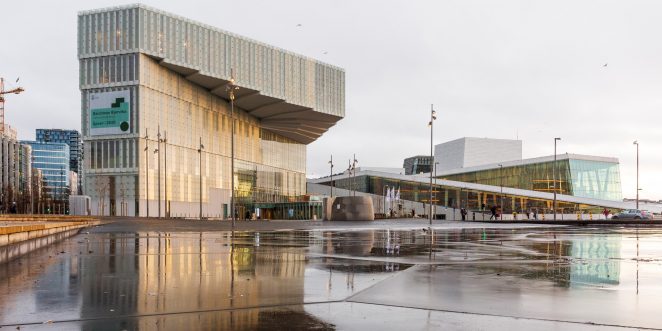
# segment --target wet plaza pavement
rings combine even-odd
[[[390,227],[386,222],[368,227],[316,228],[297,230],[213,231],[213,225],[198,226],[184,222],[159,226],[138,222],[130,226],[105,224],[0,265],[0,330],[255,330],[305,329],[322,330],[425,330],[429,329],[460,330],[573,330],[662,329],[662,227],[540,227],[511,225],[440,223],[431,231],[412,223]]]

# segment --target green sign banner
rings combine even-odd
[[[115,91],[111,92],[92,93],[90,96],[90,135],[106,135],[125,134],[130,133],[130,91]]]

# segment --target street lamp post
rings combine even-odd
[[[430,120],[428,124],[430,128],[430,157],[432,158],[434,157],[433,152],[433,124],[436,119],[436,113],[432,103],[431,107]],[[429,204],[429,222],[430,226],[432,225],[433,203],[432,199],[433,197],[433,190],[432,192],[433,184],[433,174],[431,170],[430,175],[430,182],[429,193],[430,197]]]
[[[500,215],[500,220],[503,220],[503,214],[504,210],[503,201],[503,173],[502,175],[503,164],[498,164],[499,169],[500,185],[500,208],[501,206]]]
[[[639,207],[639,190],[640,192],[639,185],[639,145],[638,141],[634,141],[633,144],[636,145],[636,208],[638,211]]]
[[[433,164],[434,170],[434,174],[435,180],[437,177],[437,164],[438,166],[439,162],[434,162],[434,158],[431,160],[435,163]],[[435,199],[436,199],[440,198],[436,195],[438,195],[438,190],[439,189],[435,188]],[[436,219],[436,205],[435,208],[434,219]]]
[[[58,213],[64,214],[63,209],[63,204],[64,198],[63,200],[64,190],[64,182],[65,180],[64,175],[63,166],[60,166],[60,170],[59,187],[60,187],[59,192],[58,198],[59,202],[57,205],[58,207]]]
[[[386,203],[385,205],[386,197],[386,192],[388,192],[388,185],[384,185],[383,188],[383,206],[384,216],[386,219]]]
[[[355,177],[356,173],[356,165],[358,162],[354,153],[353,158],[353,159],[351,167],[351,171],[350,176],[351,174],[352,178],[351,184],[353,188],[353,196],[356,196],[356,188],[357,190]]]
[[[333,197],[333,189],[334,185],[333,180],[333,169],[334,165],[333,162],[333,158],[331,154],[331,158],[329,162],[328,162],[330,166],[330,195],[332,199]]]
[[[554,153],[553,174],[553,219],[556,220],[557,216],[556,211],[557,199],[556,194],[557,196],[556,178],[557,166],[557,141],[560,141],[561,139],[560,137],[556,137],[555,139],[554,137]]]
[[[354,187],[352,179],[352,160],[347,160],[347,186],[345,186],[348,191],[349,189],[349,195],[352,195],[352,190]]]
[[[199,154],[199,217],[201,221],[202,219],[202,208],[203,198],[202,193],[203,195],[202,184],[202,150],[204,149],[204,145],[202,143],[202,139],[200,136],[198,152]]]
[[[158,165],[157,168],[158,176],[157,174],[158,182],[157,188],[158,190],[158,195],[157,193],[158,199],[158,218],[161,218],[161,168],[160,147],[161,141],[160,124],[157,128],[157,148],[154,152],[157,156],[157,161]]]
[[[235,147],[234,141],[235,131],[234,110],[235,90],[239,90],[239,87],[235,85],[234,72],[231,68],[231,76],[229,81],[226,86],[226,90],[229,96],[231,108],[230,121],[231,119],[231,207],[232,227],[234,230],[235,224],[235,205],[234,182],[234,151]]]
[[[149,175],[148,171],[149,163],[149,157],[148,150],[149,152],[148,139],[148,132],[146,127],[145,134],[145,149],[144,147],[145,155],[145,177],[146,183],[145,188],[146,213],[146,217],[149,217]]]
[[[167,191],[167,131],[164,131],[164,136],[162,140],[163,144],[164,144],[163,148],[164,154],[164,201],[165,213],[165,217],[169,217],[170,213],[169,212],[168,200]]]

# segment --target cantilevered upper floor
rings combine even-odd
[[[162,65],[178,73],[222,98],[228,99],[226,87],[233,70],[236,84],[241,88],[235,92],[235,105],[260,119],[264,128],[306,144],[315,140],[343,117],[345,113],[345,75],[343,69],[303,56],[175,15],[137,4],[80,12],[78,16],[78,56],[80,60],[129,53],[143,53],[157,60]],[[94,66],[100,70],[119,70],[119,68],[106,68]]]

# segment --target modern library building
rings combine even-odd
[[[236,205],[235,215],[249,215],[264,218],[307,218],[322,208],[306,196],[306,145],[314,141],[345,116],[345,72],[340,68],[175,15],[141,5],[131,5],[81,12],[78,16],[78,54],[80,65],[81,119],[85,158],[83,163],[84,193],[92,198],[92,210],[94,214],[140,216],[203,217],[226,218],[230,216],[230,197],[233,189]]]

